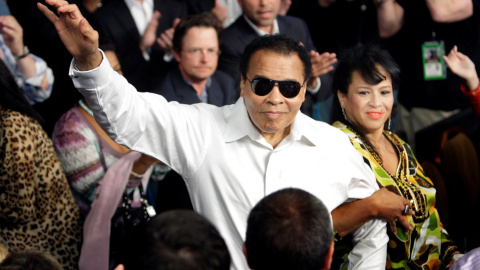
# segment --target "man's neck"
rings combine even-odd
[[[181,68],[179,68],[182,78],[189,82],[197,93],[198,95],[202,95],[203,91],[207,85],[208,81],[209,78],[204,79],[200,80],[191,78],[187,75],[184,72]]]
[[[262,135],[267,142],[268,143],[275,149],[290,133],[290,131],[291,127],[289,126],[284,129],[280,131],[273,133],[271,133],[261,132]]]
[[[274,21],[270,26],[261,26],[255,25],[244,13],[244,18],[249,25],[253,28],[258,35],[273,34],[277,34],[273,32],[275,32],[276,18]],[[277,32],[279,31],[278,29]]]
[[[192,85],[193,89],[194,88],[198,95],[202,95],[203,91],[207,85],[208,79],[202,80],[203,81],[192,82],[192,81],[187,79]]]

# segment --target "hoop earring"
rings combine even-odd
[[[346,121],[348,121],[344,108],[342,107],[341,109],[344,117]]]
[[[388,130],[391,131],[391,116],[390,114],[388,121]]]

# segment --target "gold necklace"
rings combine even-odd
[[[363,142],[362,143],[365,147],[365,148],[369,153],[381,167],[394,181],[400,192],[402,196],[410,201],[413,207],[412,207],[416,214],[412,216],[414,223],[423,223],[427,217],[428,214],[426,210],[426,197],[416,185],[408,181],[408,169],[407,158],[405,152],[399,148],[401,142],[396,139],[392,134],[392,132],[388,131],[383,133],[385,137],[394,145],[396,149],[400,159],[400,167],[396,175],[390,174],[385,168],[382,160],[376,151],[374,151],[370,145]],[[350,127],[347,128],[356,134],[359,139],[361,137]]]

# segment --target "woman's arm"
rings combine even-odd
[[[364,224],[374,218],[382,218],[388,222],[393,232],[396,233],[396,219],[404,227],[408,230],[413,230],[404,217],[403,213],[406,204],[411,206],[411,203],[406,199],[392,192],[385,188],[381,188],[369,197],[342,205],[333,210],[332,214],[334,230],[338,233],[340,237],[343,237],[357,229]],[[410,210],[410,215],[414,214],[414,210]]]

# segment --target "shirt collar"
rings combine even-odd
[[[240,97],[235,104],[227,121],[227,125],[224,132],[223,137],[225,142],[231,142],[239,140],[247,136],[254,141],[264,141],[263,137],[251,121],[249,117],[248,112],[244,103],[244,99]],[[317,139],[319,135],[310,127],[311,123],[308,121],[315,121],[299,111],[292,124],[290,135],[289,134],[291,140],[302,141],[309,145],[314,146],[318,144]]]
[[[259,36],[261,36],[269,34],[259,29],[254,23],[250,21],[246,15],[244,13],[243,17],[244,17],[246,21]],[[273,28],[272,35],[274,34],[278,34],[280,33],[277,20],[276,18],[273,23]]]

